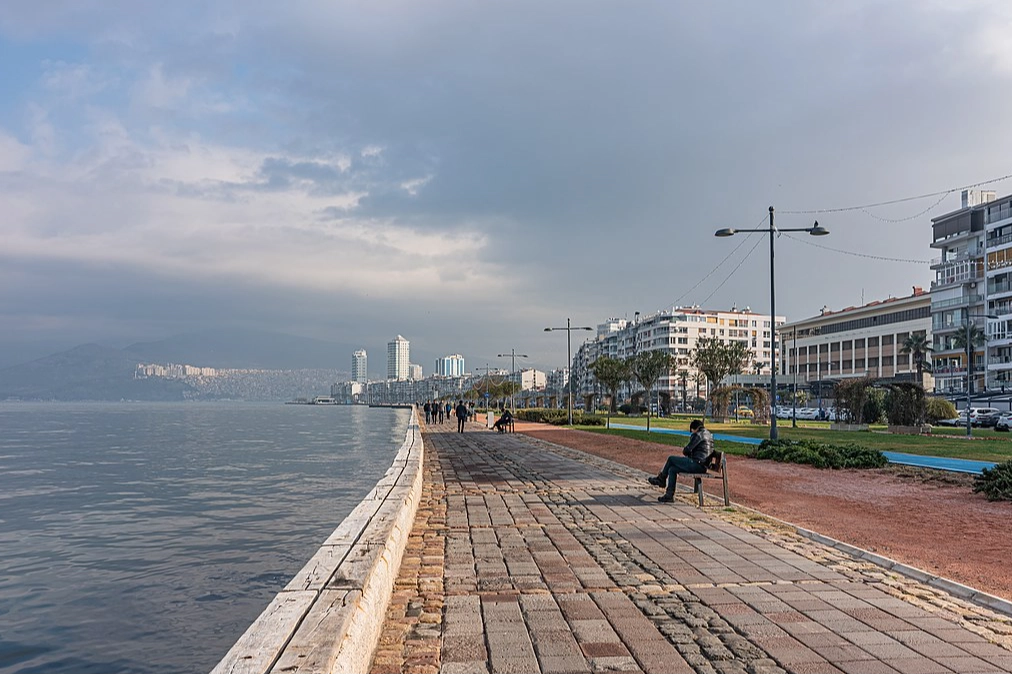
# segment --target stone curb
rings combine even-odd
[[[302,569],[272,601],[211,672],[216,673],[327,672],[367,672],[377,644],[422,491],[424,449],[416,411],[412,412],[405,438],[390,468],[365,498],[337,528]]]
[[[855,558],[869,562],[917,581],[946,592],[957,598],[977,604],[993,611],[1012,616],[1012,602],[906,564],[891,559],[829,537],[732,501],[732,507],[753,513],[780,524],[806,538],[847,554]],[[627,470],[640,471],[633,467],[556,443],[533,438],[537,442],[562,448],[571,452],[577,452]]]

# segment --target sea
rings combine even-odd
[[[231,402],[141,403],[0,403],[0,672],[93,673],[207,673],[389,468],[406,434],[410,410],[345,406]]]

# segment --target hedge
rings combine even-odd
[[[845,468],[878,468],[884,466],[888,461],[881,451],[864,447],[856,444],[835,445],[811,440],[781,440],[765,440],[757,447],[749,452],[749,456],[753,458],[812,465],[818,468],[840,469]]]

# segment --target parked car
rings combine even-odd
[[[978,413],[976,421],[972,421],[973,424],[982,427],[995,427],[998,420],[1002,413],[1003,412],[995,409],[982,409]]]
[[[938,426],[956,427],[961,424],[965,426],[965,416],[961,418],[959,417],[955,418],[938,420],[936,424]]]
[[[972,426],[985,426],[982,421],[990,419],[990,415],[999,414],[1003,412],[995,408],[975,407],[971,407],[969,410],[970,422]],[[966,409],[959,411],[959,419],[961,425],[966,425]],[[996,416],[993,421],[996,421]]]
[[[995,431],[1009,431],[1012,426],[1012,412],[1003,412],[998,417],[994,425]]]
[[[751,409],[746,406],[739,406],[734,412],[735,415],[739,417],[745,417],[749,418],[754,417],[754,413]]]

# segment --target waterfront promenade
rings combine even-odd
[[[455,423],[424,428],[425,459],[422,495],[371,668],[377,672],[1012,672],[1012,619],[870,562],[798,535],[790,528],[741,508],[695,508],[687,496],[673,504],[659,504],[642,471],[518,435],[497,435],[470,423],[466,434],[455,434]]]

